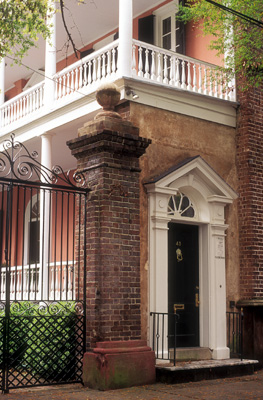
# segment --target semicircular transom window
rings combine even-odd
[[[195,216],[195,210],[193,205],[191,201],[187,196],[180,192],[177,192],[177,194],[171,196],[168,203],[168,215],[176,215],[181,217],[194,218]]]

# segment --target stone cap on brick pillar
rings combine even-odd
[[[103,110],[98,113],[95,117],[94,120],[87,123],[81,128],[78,131],[78,136],[97,134],[106,131],[116,132],[130,134],[139,136],[139,129],[131,124],[131,122],[122,120],[121,115],[114,110],[120,100],[120,91],[118,87],[113,83],[105,83],[99,87],[96,93],[96,98],[98,103],[102,106]]]
[[[67,143],[74,157],[81,158],[85,152],[85,155],[94,153],[103,150],[121,154],[129,154],[139,158],[144,154],[146,149],[151,142],[151,140],[139,136],[139,128],[134,126],[131,122],[122,119],[120,115],[116,112],[114,110],[120,99],[120,92],[118,88],[115,84],[103,84],[98,90],[96,94],[97,101],[104,109],[98,113],[94,120],[87,123],[81,128],[78,131],[78,138],[72,140]]]
[[[114,111],[116,107],[120,100],[120,91],[118,87],[113,83],[106,83],[102,85],[101,85],[96,92],[96,99],[98,103],[102,106],[103,110],[104,111],[100,111],[96,116],[95,119],[98,119],[102,117],[109,117],[113,118],[122,119],[121,118],[120,114]]]

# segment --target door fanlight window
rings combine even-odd
[[[195,216],[195,210],[193,205],[191,201],[187,196],[182,193],[178,191],[177,194],[171,196],[168,203],[168,215],[176,215],[181,217],[194,218]]]

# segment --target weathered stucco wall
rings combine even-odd
[[[141,157],[141,260],[142,328],[142,337],[147,338],[147,318],[149,314],[148,303],[148,204],[147,194],[142,183],[153,176],[158,175],[188,157],[199,155],[235,190],[237,190],[237,181],[235,143],[235,129],[218,124],[204,121],[200,119],[185,116],[147,106],[130,103],[129,118],[132,123],[140,129],[140,136],[151,139],[152,143],[148,148],[145,155]],[[239,266],[237,200],[232,205],[226,207],[226,222],[229,226],[226,241],[226,269],[227,291],[227,309],[231,300],[237,301],[239,297]]]

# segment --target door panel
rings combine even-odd
[[[179,316],[177,327],[177,347],[192,347],[199,346],[199,264],[198,241],[198,226],[186,225],[173,223],[169,223],[168,242],[168,312],[172,313],[176,312]],[[169,327],[169,345],[173,343],[174,328],[171,324]]]

